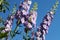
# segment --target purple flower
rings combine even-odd
[[[15,16],[16,19],[19,19],[20,18],[22,13],[21,12],[20,10],[17,10]]]
[[[22,18],[21,19],[21,20],[22,25],[25,21],[24,17]]]
[[[36,37],[36,40],[42,40],[42,38],[38,37]]]
[[[36,35],[38,36],[36,38],[37,38],[37,40],[45,40],[45,35],[46,35],[46,33],[48,33],[48,30],[50,25],[53,17],[53,12],[50,12],[44,18],[40,26],[39,31],[36,32],[37,34]],[[39,32],[42,34],[39,34]],[[41,36],[39,37],[39,36]],[[37,32],[38,32],[38,33]]]
[[[11,16],[7,18],[10,18],[6,20],[5,25],[5,29],[1,31],[4,32],[2,33],[9,32],[11,31],[12,24],[13,18],[14,20],[14,15]]]
[[[28,11],[24,10],[22,10],[23,15],[27,15],[28,13]]]
[[[30,23],[31,22],[34,26],[36,25],[37,13],[38,12],[33,11],[29,14],[31,14],[28,19]]]
[[[42,32],[38,31],[36,32],[36,36],[40,37],[41,33]]]
[[[29,22],[27,25],[28,28],[32,28],[32,26]]]
[[[24,27],[25,26],[29,29],[33,28],[32,27],[32,25],[28,22],[27,21],[24,23]]]
[[[31,3],[31,1],[27,0],[29,1],[24,1],[20,6],[19,10],[21,11],[23,15],[27,15],[29,11]]]

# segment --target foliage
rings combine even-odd
[[[0,0],[0,12],[6,13],[5,12],[7,8],[9,11],[9,3],[5,0]]]

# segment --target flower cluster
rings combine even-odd
[[[11,17],[10,15],[4,24],[5,25],[5,29],[1,31],[3,32],[2,33],[8,32],[11,31],[12,23],[13,23],[14,15],[11,15]]]
[[[30,0],[24,0],[25,1],[20,4],[19,9],[16,11],[16,14],[12,15],[7,18],[6,22],[4,24],[5,25],[5,29],[4,30],[2,30],[2,33],[9,32],[11,31],[11,27],[12,27],[13,20],[15,18],[17,19],[17,26],[19,26],[20,24],[23,24],[25,26],[24,28],[27,29],[24,31],[32,29],[33,27],[36,27],[36,19],[37,19],[37,13],[36,10],[37,8],[36,7],[37,5],[35,7],[32,11],[29,12],[30,6],[31,6],[31,3],[33,3]],[[48,33],[48,30],[51,23],[52,22],[53,16],[54,15],[54,12],[56,10],[51,11],[46,14],[46,16],[44,18],[37,31],[37,32],[32,32],[32,37],[31,37],[31,40],[34,40],[34,36],[36,36],[36,40],[45,40],[45,35]],[[55,8],[52,8],[55,9]],[[35,35],[34,35],[35,34]]]
[[[46,16],[44,18],[41,24],[40,25],[40,26],[37,31],[36,34],[36,36],[37,40],[45,40],[45,36],[48,32],[49,27],[53,18],[53,12],[48,12]]]
[[[18,21],[19,19],[21,23],[25,26],[30,29],[32,28],[32,24],[34,26],[36,26],[36,22],[37,12],[33,10],[33,11],[29,13],[29,9],[31,4],[31,1],[27,0],[29,1],[24,1],[24,2],[20,4],[19,9],[16,13],[15,17],[16,17]]]
[[[31,1],[29,0],[27,1],[25,1],[20,4],[19,9],[15,12],[17,13],[9,17],[8,18],[4,24],[5,24],[5,29],[1,32],[7,32],[11,31],[12,23],[13,19],[16,18],[18,22],[19,21],[21,22],[16,24],[19,25],[20,23],[24,25],[25,27],[26,25],[26,28],[30,29],[34,26],[36,26],[36,24],[37,12],[33,10],[33,11],[29,13],[29,9],[31,4]]]

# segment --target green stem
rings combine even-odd
[[[14,32],[16,32],[19,27],[20,26],[16,26]]]

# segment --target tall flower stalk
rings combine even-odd
[[[59,3],[58,0],[55,5],[52,7],[51,11],[47,13],[39,27],[36,33],[36,39],[39,40],[45,40],[45,36],[48,32],[48,30],[53,18],[53,16],[55,13],[57,7]]]
[[[0,34],[0,38],[1,38],[4,37],[5,33],[8,38],[8,35],[9,31],[11,35],[13,38],[16,34],[20,34],[17,30],[20,24],[24,24],[22,25],[26,27],[24,27],[24,32],[26,33],[26,37],[23,39],[28,40],[35,40],[35,36],[36,38],[36,40],[45,40],[45,36],[48,32],[48,30],[53,18],[53,16],[58,5],[58,0],[56,3],[52,8],[46,15],[45,17],[44,15],[44,18],[42,22],[38,28],[37,28],[36,27],[36,23],[37,15],[37,4],[36,2],[31,10],[30,12],[29,10],[32,2],[29,0],[24,0],[24,2],[23,2],[19,5],[19,9],[16,11],[15,9],[17,8],[12,9],[15,11],[11,12],[14,14],[9,16],[8,17],[4,24],[5,28],[4,26],[3,30],[1,30]],[[16,22],[16,28],[15,28],[13,32],[11,28],[12,28],[12,26],[14,17],[17,21]],[[32,32],[32,36],[30,37],[28,37],[28,32],[30,31],[33,30]],[[38,31],[34,32],[35,27],[37,29],[37,30]],[[1,3],[0,2],[0,4],[1,4]],[[15,6],[16,6],[16,5],[15,4]],[[2,37],[1,36],[2,34]]]

